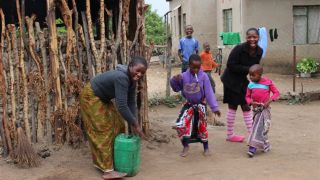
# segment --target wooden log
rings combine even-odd
[[[83,65],[82,52],[82,48],[80,48],[79,37],[79,21],[78,19],[79,15],[77,9],[76,3],[75,0],[72,0],[73,10],[72,10],[74,14],[75,18],[74,24],[74,28],[76,40],[75,39],[76,47],[76,52],[78,57],[79,65],[78,73],[78,77],[81,82],[83,81]]]
[[[83,12],[81,12],[83,23],[83,28],[84,32],[85,40],[86,53],[88,61],[88,65],[89,79],[90,79],[95,75],[93,69],[94,69],[92,63],[90,44],[88,28],[88,25],[86,20],[85,13]]]
[[[82,47],[86,48],[86,44],[85,37],[83,29],[84,28],[80,25],[78,25],[78,29],[77,30],[79,34],[79,39],[82,45]],[[80,14],[82,15],[81,12]],[[89,44],[90,46],[90,43]]]
[[[86,11],[85,11],[87,22],[87,27],[89,35],[90,43],[92,52],[94,57],[95,63],[95,70],[98,74],[101,73],[101,60],[99,59],[99,55],[97,51],[97,49],[95,43],[93,32],[92,23],[91,13],[90,0],[86,0]],[[100,0],[101,3],[102,0]],[[101,45],[102,47],[102,44]]]
[[[47,0],[47,21],[49,33],[49,55],[51,63],[51,72],[53,85],[54,95],[54,111],[57,112],[61,110],[62,110],[61,86],[60,82],[59,69],[58,49],[57,36],[57,32],[55,20],[55,1],[53,0]],[[59,145],[63,144],[62,133],[62,123],[63,125],[62,120],[61,118],[56,118],[55,122],[55,138],[56,136],[55,142]]]
[[[13,152],[13,149],[10,135],[9,124],[7,116],[7,92],[5,71],[3,63],[3,59],[4,55],[3,53],[4,49],[4,45],[6,29],[5,24],[5,17],[3,13],[3,11],[0,7],[1,25],[1,34],[0,53],[0,92],[2,108],[2,119],[1,126],[3,123],[3,136],[2,134],[4,145],[6,149],[4,156],[10,155],[11,156]]]
[[[123,4],[122,6],[123,1],[121,0],[119,0],[119,9],[118,20],[117,29],[116,38],[112,46],[111,45],[112,51],[112,55],[113,65],[114,67],[112,68],[116,68],[115,67],[118,63],[117,57],[117,53],[120,45],[121,39],[121,32],[122,22],[121,24],[122,20],[122,8]],[[123,62],[119,62],[122,64],[123,64]]]
[[[130,47],[130,50],[131,52],[137,43],[140,31],[140,29],[143,25],[143,22],[141,18],[139,18],[139,22],[135,33],[134,40],[133,39],[132,43]]]
[[[99,61],[96,62],[96,66],[97,66],[99,71],[97,71],[97,73],[101,73],[101,67],[102,69],[101,63],[102,65],[102,60],[105,54],[105,46],[106,42],[105,31],[105,7],[104,0],[100,0],[99,20],[100,26],[100,50],[99,57]]]
[[[65,64],[63,60],[63,58],[62,49],[61,51],[63,41],[64,40],[60,39],[58,50],[59,54],[59,59],[61,64],[62,70],[64,74],[64,85],[62,93],[63,97],[63,107],[65,112],[67,112],[68,104],[66,92],[66,88],[67,78],[68,75],[67,70]]]
[[[23,87],[22,85],[23,95],[23,119],[25,127],[25,131],[29,140],[30,141],[31,141],[31,137],[29,121],[28,122],[29,112],[29,105],[28,94],[27,79],[25,70],[24,57],[24,46],[23,35],[24,33],[23,28],[20,28],[20,35],[21,33],[20,40],[20,51],[19,49],[20,59],[19,57],[20,72],[22,77],[22,81]],[[19,22],[19,26],[24,28],[24,24],[22,24],[22,20],[20,12],[20,5],[19,0],[16,0],[16,5]]]
[[[128,0],[123,2],[123,13],[122,30],[122,36],[123,56],[123,60],[125,64],[128,64],[130,59],[128,55],[127,57],[128,52],[128,48],[127,31],[129,23],[129,14],[130,4],[130,0]]]
[[[44,33],[40,28],[40,24],[37,22],[34,24],[36,25],[36,29],[40,44],[41,55],[42,57],[43,73],[45,86],[45,90],[46,106],[45,104],[46,109],[45,114],[46,112],[44,125],[46,128],[46,139],[47,143],[52,143],[52,128],[50,120],[51,108],[50,110],[51,104],[49,92],[49,82],[48,73],[47,54],[46,50]]]
[[[36,64],[38,69],[37,69],[39,73],[36,73],[39,79],[38,84],[40,86],[36,86],[36,93],[33,95],[38,97],[36,98],[34,97],[32,98],[33,104],[37,104],[37,111],[33,109],[33,113],[37,113],[37,116],[33,115],[32,124],[33,135],[32,138],[33,142],[43,142],[44,140],[44,129],[46,105],[46,101],[45,96],[46,96],[45,89],[45,84],[43,74],[43,68],[44,68],[41,60],[39,56],[36,51],[36,44],[34,34],[34,27],[33,27],[36,16],[33,14],[30,19],[27,15],[26,20],[29,38],[29,42],[28,46],[31,57]],[[37,126],[34,124],[36,122]]]
[[[67,1],[65,0],[59,0],[59,8],[63,18],[64,24],[66,25],[67,31],[67,41],[66,60],[66,67],[68,74],[70,71],[70,66],[72,53],[74,49],[73,47],[75,46],[75,34],[72,28],[73,25],[72,20],[72,12],[68,6]]]
[[[26,16],[26,20],[28,32],[29,39],[28,40],[28,50],[30,54],[32,59],[35,63],[40,74],[42,74],[43,70],[43,69],[40,57],[39,56],[36,51],[36,46],[34,34],[34,29],[33,24],[34,26],[34,21],[36,18],[35,14],[31,14],[33,15],[30,17]]]
[[[16,133],[16,125],[15,127],[16,121],[16,105],[14,89],[15,91],[15,85],[14,70],[12,60],[12,50],[11,39],[8,31],[6,32],[7,46],[7,56],[8,54],[7,60],[8,58],[9,72],[10,79],[9,88],[10,92],[11,108],[11,119],[12,123],[11,125],[13,129],[14,133]]]
[[[141,89],[138,97],[140,102],[141,102],[139,107],[138,105],[138,110],[140,115],[139,120],[140,124],[142,127],[143,131],[147,134],[149,133],[149,129],[148,110],[148,103],[147,76],[145,75],[139,82],[139,86],[141,86],[137,88]],[[145,24],[145,20],[144,15],[146,11],[148,6],[144,4],[144,0],[138,0],[137,3],[137,17],[141,20],[142,26],[140,30],[139,37],[139,55],[145,57],[147,61],[151,60],[147,57],[146,45],[146,42],[145,29],[143,25]]]
[[[21,93],[20,91],[22,86],[20,85],[22,84],[20,75],[19,73],[19,69],[22,67],[19,67],[19,54],[17,38],[15,25],[13,24],[9,25],[8,24],[8,28],[10,33],[11,40],[12,54],[13,52],[12,61],[14,74],[15,84],[15,92],[13,92],[17,95],[15,95],[16,107],[16,115],[17,119],[19,119],[19,115],[21,111],[20,103],[22,98]],[[10,26],[10,30],[9,28]]]

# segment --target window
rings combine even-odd
[[[294,44],[307,44],[320,43],[320,5],[315,5],[317,6],[294,6],[293,9],[293,17],[294,23],[293,28],[294,32],[293,39]]]
[[[232,9],[224,9],[223,12],[223,32],[232,32]]]

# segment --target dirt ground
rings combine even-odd
[[[182,158],[178,155],[181,150],[181,145],[174,132],[170,127],[173,125],[181,106],[171,108],[160,106],[150,108],[149,116],[153,133],[163,137],[170,142],[143,142],[141,152],[141,170],[137,176],[125,179],[138,180],[174,180],[178,179],[193,180],[209,180],[213,179],[222,180],[249,180],[253,179],[266,180],[298,180],[303,179],[314,180],[318,180],[320,176],[320,141],[319,137],[320,131],[320,124],[318,112],[320,105],[320,100],[303,105],[289,105],[285,102],[277,102],[272,105],[272,125],[270,135],[270,141],[272,145],[272,150],[267,153],[260,153],[251,159],[247,157],[246,152],[247,148],[246,143],[231,143],[225,141],[226,128],[209,126],[209,146],[213,155],[205,158],[202,154],[203,149],[201,144],[191,144],[190,153],[186,158]],[[11,164],[7,164],[4,160],[0,158],[0,180],[70,180],[79,179],[88,180],[101,179],[101,173],[95,169],[92,165],[90,152],[87,146],[77,149],[72,149],[66,146],[58,151],[53,150],[50,146],[52,156],[42,160],[42,164],[39,168],[25,169],[20,169]],[[149,83],[150,95],[160,96],[159,94],[165,90],[165,78],[164,70],[158,66],[151,66],[148,77]],[[288,76],[271,74],[267,75],[274,80],[282,93],[291,88],[291,80]],[[242,134],[246,134],[245,128],[241,113],[237,112],[236,132]],[[310,79],[308,80],[302,80],[305,85],[305,89],[316,90],[319,86],[319,79]],[[219,120],[224,121],[227,107],[219,101],[222,116]],[[216,76],[218,94],[222,92],[221,85]],[[173,71],[177,72],[180,70],[176,69]]]
[[[166,85],[166,69],[162,68],[162,65],[156,63],[148,68],[148,82],[149,98],[158,97],[162,97],[165,95]],[[279,89],[282,95],[293,91],[293,79],[292,75],[288,75],[280,74],[275,74],[267,73],[263,75],[271,79]],[[313,78],[296,78],[296,93],[304,92],[320,90],[320,76]],[[216,84],[216,96],[221,97],[223,93],[223,87],[221,82],[220,77],[217,73],[213,73],[213,78]],[[177,75],[181,70],[177,67],[172,68],[172,75]],[[173,95],[174,93],[172,90],[171,92]]]

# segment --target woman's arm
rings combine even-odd
[[[240,64],[240,59],[241,49],[242,49],[241,45],[238,45],[232,50],[228,58],[227,66],[230,70],[231,72],[239,74],[248,74],[249,70],[249,67],[244,65]]]
[[[128,94],[128,105],[131,112],[136,118],[137,116],[136,111],[137,111],[136,92],[136,88],[134,87],[135,88],[131,88]]]
[[[125,78],[118,77],[115,82],[115,98],[116,106],[118,110],[121,115],[128,123],[129,124],[133,124],[136,120],[136,118],[132,111],[130,109],[128,105],[128,100],[129,80],[127,77]]]

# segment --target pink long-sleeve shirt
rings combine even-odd
[[[250,82],[247,88],[246,96],[246,100],[248,104],[251,104],[252,102],[265,103],[271,98],[272,101],[274,101],[278,99],[280,95],[280,94],[278,90],[271,80],[266,77],[262,77],[258,82]],[[271,93],[272,91],[272,95],[270,98]]]

